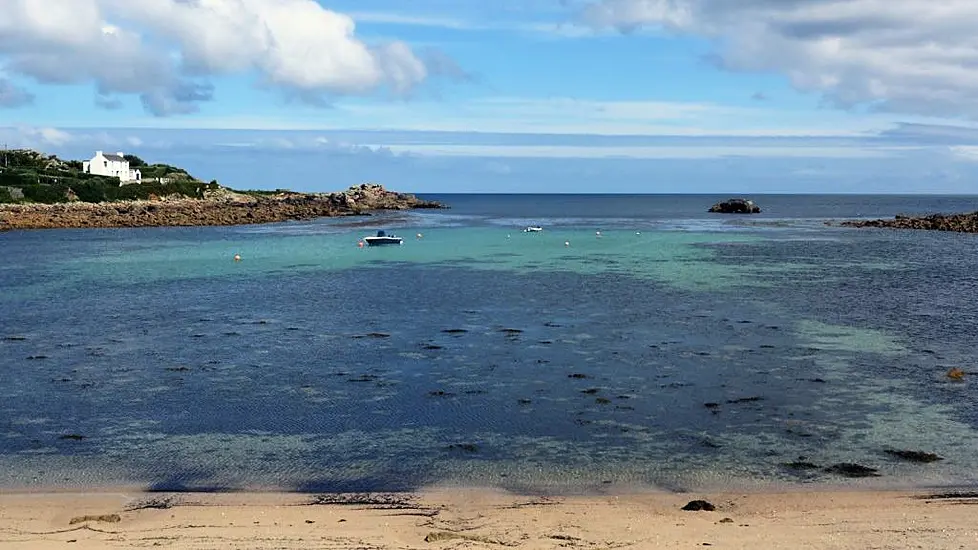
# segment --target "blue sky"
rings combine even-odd
[[[184,166],[203,179],[216,179],[230,186],[327,191],[370,180],[413,192],[723,192],[976,193],[978,177],[978,77],[971,68],[978,62],[978,2],[909,0],[882,4],[880,0],[493,0],[10,0],[12,16],[0,21],[0,142],[10,147],[31,147],[72,158],[88,158],[97,149],[132,152],[146,159]]]

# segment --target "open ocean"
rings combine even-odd
[[[765,213],[747,217],[705,213],[720,197],[701,195],[425,195],[453,208],[256,226],[0,232],[0,490],[137,486],[160,490],[386,491],[415,489],[432,484],[489,486],[532,492],[587,492],[622,489],[702,490],[810,486],[919,487],[978,483],[978,365],[978,235],[828,227],[825,220],[978,210],[978,197],[900,196],[753,196]],[[836,463],[856,463],[877,469],[881,477],[853,481],[824,470]],[[356,241],[382,228],[406,238],[402,247],[359,248]],[[907,463],[886,450],[937,452],[944,460],[928,464]],[[951,381],[945,373],[954,366],[967,372],[963,381]],[[531,224],[545,227],[539,234],[520,231]]]

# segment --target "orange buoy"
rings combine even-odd
[[[359,248],[363,248],[364,247],[364,243],[361,239],[361,241],[358,241],[357,245]]]

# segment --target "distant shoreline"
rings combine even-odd
[[[363,184],[338,193],[316,194],[285,192],[260,196],[238,193],[225,189],[210,194],[203,199],[181,198],[94,203],[74,202],[51,204],[0,204],[0,230],[75,228],[104,228],[245,225],[341,216],[369,215],[371,211],[446,208],[441,203],[419,199],[414,195],[389,191],[376,184]]]

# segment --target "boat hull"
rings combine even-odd
[[[368,246],[402,245],[403,239],[399,237],[365,237],[364,240]]]

